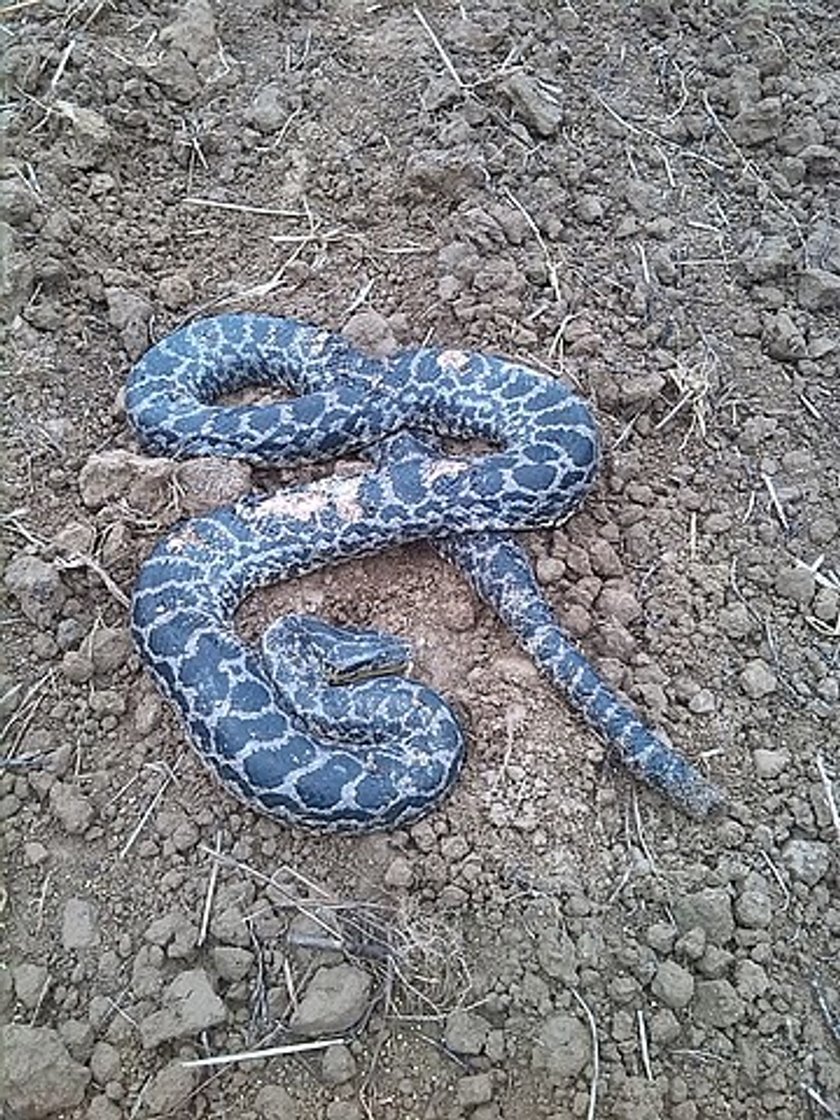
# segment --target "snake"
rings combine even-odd
[[[229,313],[191,321],[151,346],[130,371],[125,393],[126,413],[144,451],[177,459],[214,456],[274,467],[355,456],[359,468],[267,490],[179,522],[157,542],[139,571],[131,603],[131,631],[142,661],[164,696],[173,704],[200,759],[239,801],[285,824],[328,832],[360,833],[407,826],[434,808],[455,784],[465,759],[466,735],[451,703],[410,675],[411,646],[400,638],[371,628],[339,626],[306,614],[289,614],[269,625],[258,646],[238,635],[236,611],[254,589],[409,542],[429,541],[495,612],[544,675],[610,748],[607,754],[688,813],[703,818],[723,800],[718,788],[645,722],[603,678],[563,629],[516,532],[563,523],[591,489],[602,454],[598,427],[583,399],[555,377],[510,359],[481,351],[421,346],[376,358],[336,332],[294,319],[253,313]],[[263,403],[220,403],[220,398],[252,385],[269,386],[275,395]]]

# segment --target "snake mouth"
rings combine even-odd
[[[331,685],[337,686],[361,682],[387,676],[411,676],[414,666],[412,660],[395,660],[344,669],[334,669],[327,674],[327,682]]]

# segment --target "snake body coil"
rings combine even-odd
[[[465,740],[453,712],[435,692],[399,674],[409,657],[401,641],[372,631],[339,629],[296,615],[270,626],[260,652],[236,636],[232,616],[253,588],[401,543],[427,538],[462,571],[480,597],[493,607],[539,666],[631,771],[690,811],[702,815],[719,802],[718,791],[646,726],[607,686],[560,628],[535,579],[529,557],[507,532],[558,523],[572,512],[593,482],[598,460],[598,431],[585,405],[564,386],[521,365],[497,357],[448,350],[412,349],[384,362],[363,355],[342,337],[289,319],[243,314],[200,320],[154,345],[132,371],[125,398],[129,417],[146,449],[175,457],[215,455],[273,464],[331,459],[347,451],[364,451],[374,462],[368,471],[244,498],[234,506],[183,522],[158,544],[140,572],[132,604],[132,631],[143,659],[162,691],[177,706],[194,746],[225,786],[252,807],[295,825],[357,832],[406,824],[429,810],[452,787],[463,761]],[[296,395],[269,405],[215,406],[214,399],[249,384],[278,385]],[[473,459],[442,453],[438,440],[449,437],[481,437],[497,449]]]

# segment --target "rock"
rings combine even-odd
[[[796,602],[802,606],[807,606],[813,598],[816,590],[816,581],[814,573],[808,568],[798,566],[780,571],[775,581],[775,589],[777,593]]]
[[[666,959],[659,966],[651,986],[651,991],[662,1004],[673,1009],[677,1009],[685,1007],[690,1003],[694,993],[694,979],[690,972],[675,962]]]
[[[158,284],[158,295],[164,306],[171,310],[181,310],[189,306],[194,297],[194,291],[192,283],[188,275],[184,273],[174,273],[161,278]]]
[[[412,865],[409,859],[401,855],[397,855],[391,862],[384,873],[383,880],[386,886],[392,889],[408,889],[412,884],[414,877]]]
[[[772,901],[768,890],[764,887],[756,886],[744,889],[737,897],[734,904],[734,912],[736,920],[740,926],[752,929],[760,929],[767,928],[771,923],[773,914]]]
[[[162,1001],[162,1009],[147,1016],[139,1024],[144,1049],[151,1049],[168,1040],[189,1037],[224,1022],[226,1015],[224,1004],[214,991],[206,973],[202,968],[183,972],[174,979],[164,994]]]
[[[261,1087],[256,1096],[254,1102],[257,1114],[262,1120],[297,1120],[300,1114],[297,1102],[290,1095],[284,1087],[278,1084],[269,1084]]]
[[[708,940],[720,945],[732,938],[735,927],[730,896],[724,888],[706,888],[699,891],[674,900],[673,911],[679,929],[686,932],[699,928],[705,933]]]
[[[248,122],[261,132],[265,134],[270,134],[281,129],[289,117],[292,110],[290,102],[289,92],[280,82],[272,82],[258,91],[245,115]]]
[[[0,1097],[18,1120],[38,1120],[64,1110],[73,1109],[80,1104],[91,1076],[89,1070],[71,1058],[64,1043],[56,1031],[48,1028],[10,1024],[0,1028]]]
[[[363,352],[378,358],[386,358],[394,354],[398,349],[398,343],[390,322],[384,315],[369,309],[354,314],[342,328],[342,334]]]
[[[336,1086],[348,1082],[356,1075],[357,1065],[352,1053],[346,1045],[341,1044],[328,1047],[324,1050],[321,1066],[322,1077],[327,1085]]]
[[[45,966],[24,962],[12,968],[12,976],[16,998],[26,1009],[31,1010],[35,1008],[42,999],[49,975],[48,970]]]
[[[235,982],[244,979],[247,975],[253,963],[254,955],[252,951],[232,946],[215,946],[212,951],[212,958],[215,969],[219,977],[226,982]]]
[[[820,268],[811,268],[803,272],[799,278],[798,291],[798,302],[800,307],[809,311],[815,311],[826,310],[840,307],[840,275]]]
[[[96,167],[107,155],[112,145],[112,131],[105,117],[95,109],[74,104],[67,100],[59,99],[54,102],[54,107],[60,115],[71,123],[74,143],[74,161],[79,168],[86,169]]]
[[[760,699],[775,692],[777,687],[777,679],[766,663],[761,659],[753,659],[742,671],[739,679],[743,692],[752,699]]]
[[[67,592],[55,568],[39,558],[20,551],[12,558],[5,571],[4,582],[7,590],[16,597],[24,616],[41,629],[48,629],[66,600]]]
[[[733,1024],[741,1019],[745,1012],[744,1002],[726,979],[700,980],[696,986],[696,995],[694,1003],[694,1016],[698,1023],[719,1028],[724,1028]]]
[[[739,962],[735,969],[735,985],[739,996],[747,1002],[752,1002],[761,997],[769,994],[769,980],[765,970],[761,965],[751,960],[747,959]]]
[[[89,1062],[90,1068],[96,1083],[104,1086],[110,1081],[118,1080],[121,1075],[121,1065],[120,1054],[116,1047],[101,1039],[94,1045]]]
[[[49,796],[50,808],[54,816],[59,820],[66,831],[70,834],[75,835],[83,833],[89,826],[93,818],[94,810],[90,801],[72,786],[57,780],[50,788]]]
[[[557,1014],[548,1018],[543,1025],[533,1050],[532,1061],[534,1068],[545,1070],[553,1082],[560,1084],[570,1081],[583,1071],[591,1057],[591,1041],[588,1029],[577,1017],[566,1014]]]
[[[783,748],[776,750],[757,748],[752,755],[757,777],[764,779],[771,779],[780,775],[790,763],[791,757],[789,752]]]
[[[827,843],[802,839],[792,839],[785,844],[781,851],[782,861],[794,879],[804,883],[808,886],[814,886],[827,874],[831,860],[831,849]]]
[[[632,592],[623,587],[607,585],[601,592],[598,598],[597,605],[601,613],[608,617],[616,620],[626,627],[641,615],[642,607]]]
[[[178,50],[193,64],[216,55],[218,50],[218,38],[214,15],[209,0],[186,0],[177,17],[173,22],[160,30],[159,37],[160,42]]]
[[[706,715],[711,714],[716,710],[717,704],[714,694],[708,688],[701,688],[692,697],[689,702],[688,707],[691,712],[698,715]]]
[[[198,929],[177,906],[151,923],[144,933],[144,939],[150,944],[165,948],[170,959],[183,959],[189,957],[197,944]]]
[[[807,345],[804,337],[789,314],[781,309],[777,314],[771,317],[765,326],[762,337],[765,350],[770,356],[782,361],[797,361],[808,357]]]
[[[520,71],[508,78],[503,88],[518,114],[527,127],[544,137],[549,137],[556,133],[562,121],[562,112],[559,106],[542,93],[536,81]]]
[[[91,456],[80,470],[79,483],[82,501],[87,508],[98,509],[108,503],[124,499],[135,509],[151,516],[162,515],[171,506],[171,483],[178,465],[171,459],[142,456],[120,449],[111,449]]]
[[[252,485],[251,467],[247,464],[236,460],[210,458],[192,459],[177,466],[174,477],[179,490],[179,504],[184,514],[190,516],[200,515],[224,505],[231,505],[250,492]]]
[[[123,666],[132,652],[133,647],[130,635],[126,628],[118,627],[98,627],[93,630],[90,639],[90,657],[95,674],[106,675]]]
[[[68,950],[76,950],[89,948],[99,943],[99,935],[97,925],[97,913],[95,907],[88,901],[77,898],[69,898],[64,907],[62,925],[62,943],[64,948]]]
[[[620,577],[623,573],[623,567],[620,559],[612,544],[602,538],[596,538],[590,546],[588,550],[592,571],[599,576],[611,578]]]
[[[169,1063],[158,1071],[143,1091],[142,1100],[145,1109],[153,1116],[173,1116],[183,1114],[189,1098],[195,1088],[198,1078],[198,1071],[182,1065],[181,1061],[176,1060]]]
[[[122,288],[108,288],[105,292],[109,321],[120,333],[122,344],[131,359],[137,358],[149,347],[148,323],[153,314],[153,305],[144,295]]]
[[[731,126],[732,137],[737,143],[747,146],[757,146],[778,136],[782,120],[782,107],[779,97],[767,97],[753,104],[746,104],[737,115]]]
[[[367,1008],[372,978],[368,972],[349,964],[320,967],[308,985],[300,1003],[290,1020],[290,1027],[296,1033],[312,1036],[324,1036],[342,1032],[357,1023]]]
[[[444,1034],[444,1043],[448,1049],[458,1054],[477,1056],[482,1052],[490,1030],[490,1023],[479,1014],[459,1009],[450,1013],[446,1019]]]
[[[492,1074],[488,1072],[480,1073],[460,1078],[457,1083],[456,1090],[458,1103],[462,1109],[471,1109],[492,1100],[493,1092]]]

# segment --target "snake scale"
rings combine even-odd
[[[330,831],[361,832],[407,824],[431,809],[455,783],[465,755],[464,734],[450,706],[432,690],[404,675],[410,653],[402,640],[370,630],[338,628],[310,617],[291,615],[270,626],[259,650],[237,636],[233,615],[253,588],[406,542],[429,539],[497,613],[539,667],[631,772],[698,816],[719,804],[719,791],[642,722],[608,686],[562,630],[536,580],[528,555],[510,534],[516,530],[558,524],[575,509],[593,482],[599,458],[598,430],[585,404],[560,383],[512,361],[474,352],[417,347],[383,361],[365,355],[340,335],[290,319],[248,314],[229,314],[193,322],[153,345],[132,370],[126,392],[126,410],[144,449],[172,457],[212,455],[271,465],[330,460],[346,452],[362,452],[370,462],[365,470],[259,494],[178,524],[153,550],[141,569],[132,602],[132,631],[141,656],[160,689],[175,704],[197,752],[229,791],[253,808],[290,824]],[[215,405],[217,398],[251,384],[274,385],[293,395],[266,405]],[[444,438],[482,438],[492,450],[472,457],[443,451]]]

